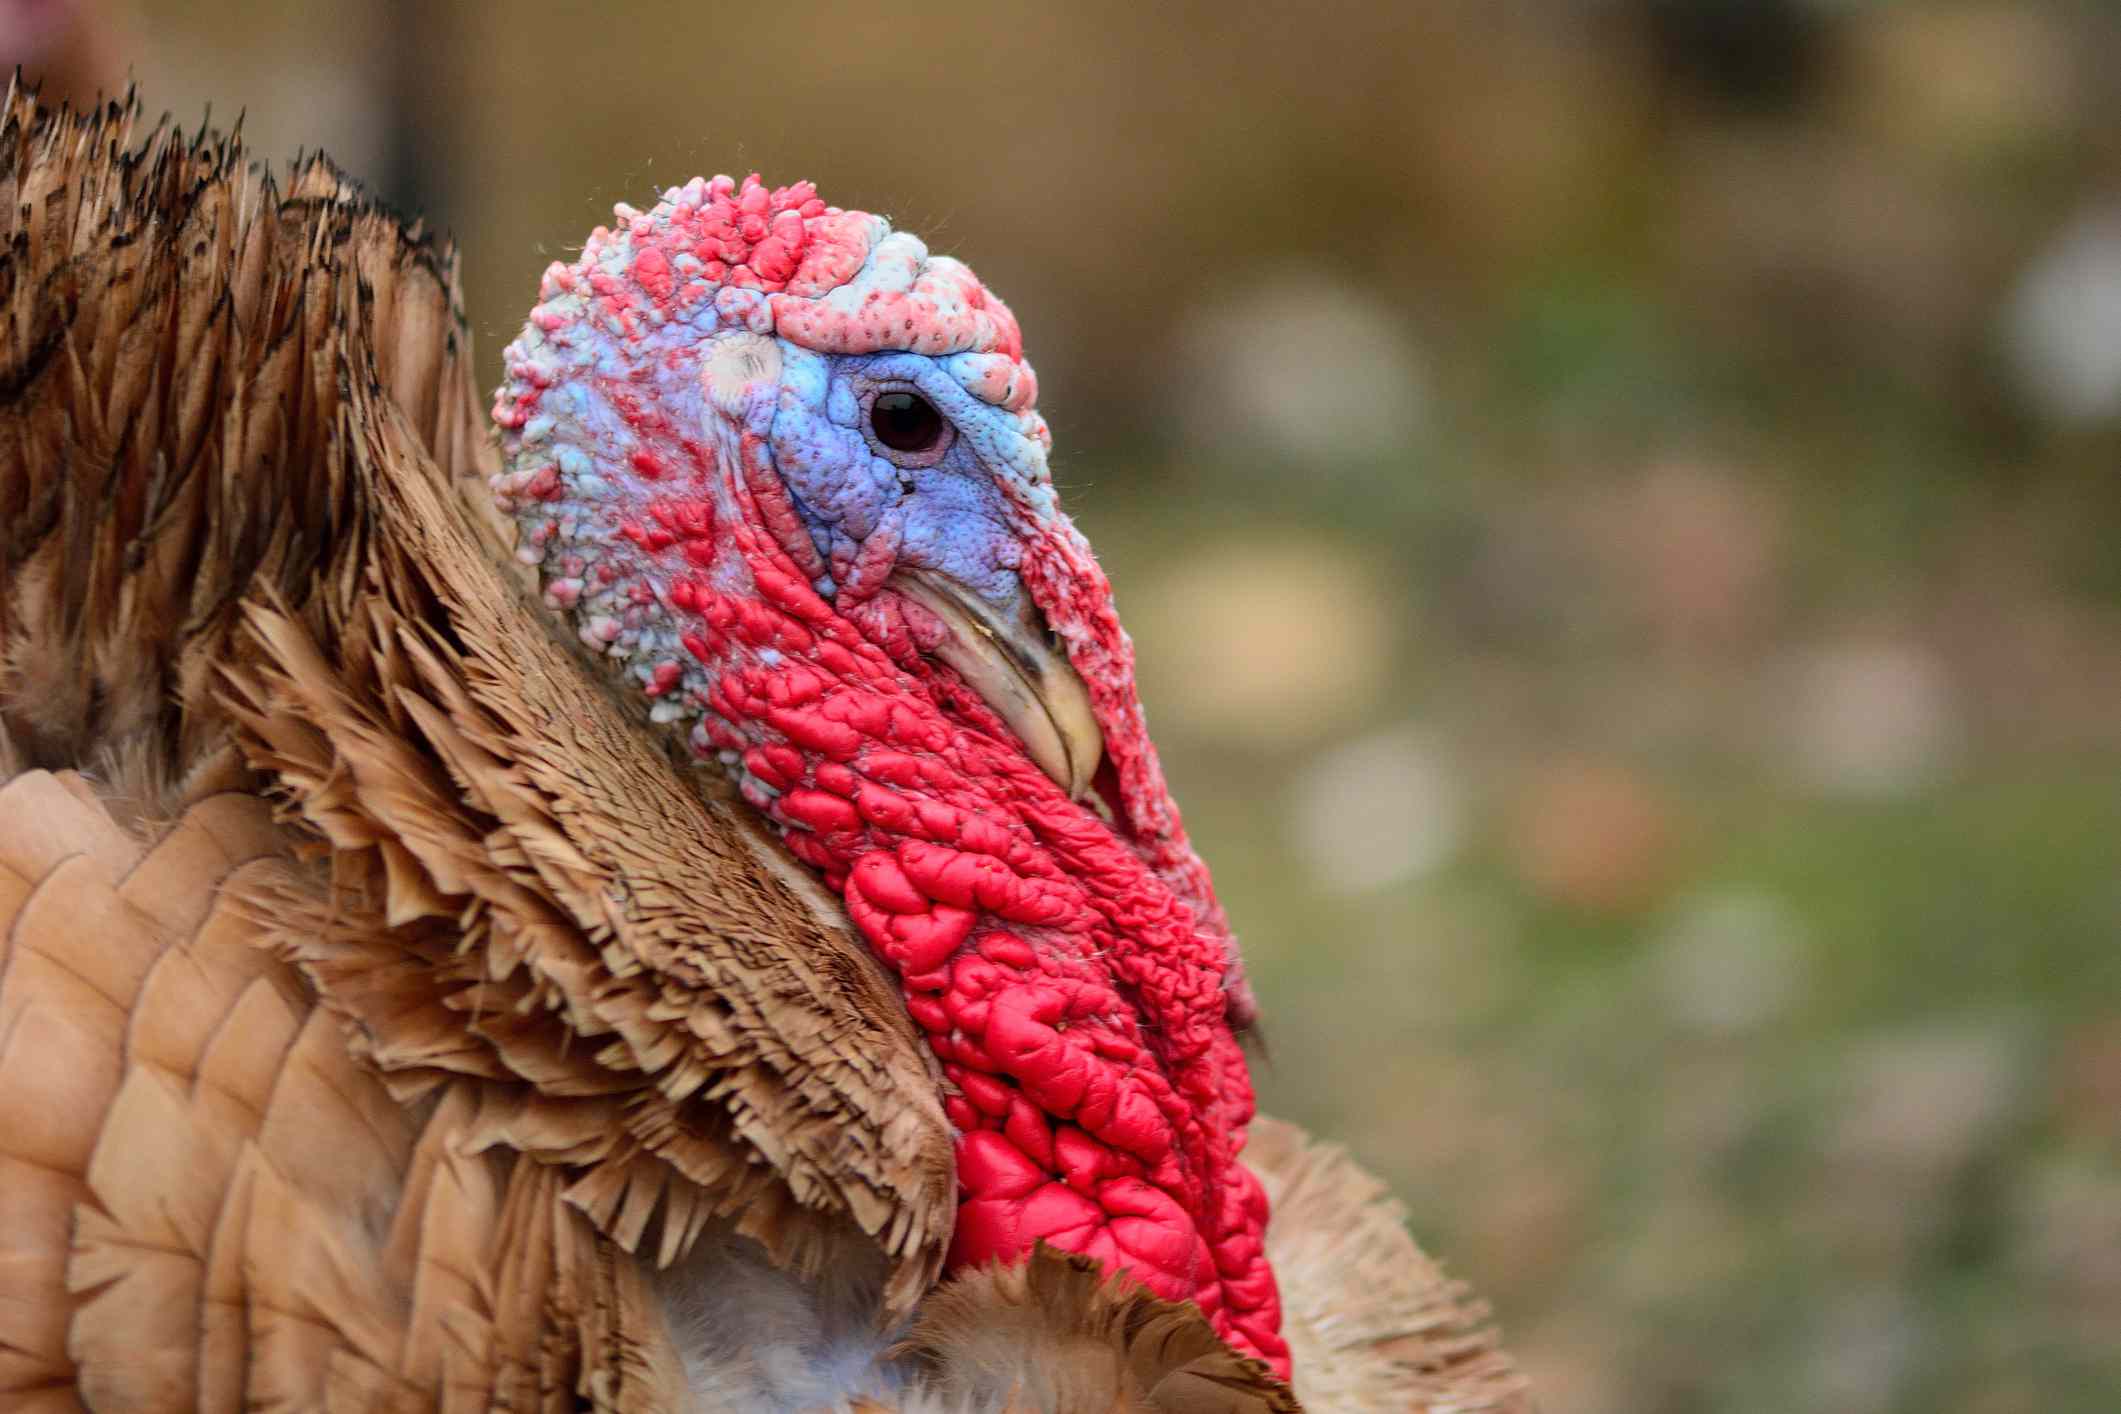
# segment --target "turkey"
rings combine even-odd
[[[1013,316],[963,265],[802,185],[697,180],[615,220],[547,274],[485,424],[448,247],[382,209],[320,158],[276,185],[228,138],[147,125],[132,101],[74,115],[12,89],[0,140],[0,972],[0,1405],[10,1409],[1289,1410],[1519,1409],[1522,1385],[1477,1304],[1412,1245],[1383,1189],[1336,1150],[1253,1114],[1241,1033],[1253,1009],[1227,925],[1159,773],[1107,581],[1053,496],[1034,381]]]

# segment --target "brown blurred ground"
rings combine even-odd
[[[609,212],[700,171],[814,177],[832,201],[884,211],[972,262],[1022,315],[1059,442],[1058,474],[1111,567],[1139,642],[1153,721],[1269,1004],[1268,1107],[1342,1134],[1400,1185],[1424,1238],[1492,1296],[1554,1411],[2114,1410],[2121,1395],[2121,333],[2121,15],[2103,4],[1626,0],[923,7],[171,2],[89,10],[0,4],[0,39],[80,91],[133,69],[151,106],[234,117],[265,157],[318,145],[460,236],[482,356],[494,370],[542,268]]]

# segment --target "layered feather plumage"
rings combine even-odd
[[[949,1134],[930,1060],[886,976],[825,893],[710,777],[674,757],[526,601],[497,528],[456,491],[491,474],[448,249],[379,208],[319,159],[279,188],[229,142],[144,126],[129,104],[74,118],[10,94],[0,140],[0,1008],[0,1401],[19,1408],[747,1408],[788,1391],[766,1343],[831,1337],[879,1358],[839,1384],[880,1408],[1291,1408],[1289,1392],[1221,1344],[1192,1308],[1157,1302],[1056,1255],[934,1286],[955,1205]],[[1319,1409],[1509,1407],[1518,1386],[1478,1311],[1432,1270],[1352,1166],[1267,1130],[1254,1162],[1282,1207],[1269,1236]],[[765,1302],[699,1299],[744,1287],[750,1272],[812,1297],[793,1336]],[[1374,1256],[1358,1290],[1326,1236],[1355,1223]]]

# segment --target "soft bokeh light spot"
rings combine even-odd
[[[1657,991],[1673,1018],[1690,1029],[1713,1035],[1739,1035],[1781,1018],[1801,996],[1806,981],[1801,928],[1785,904],[1769,894],[1722,890],[1684,900],[1655,941],[1650,961]]]
[[[1403,727],[1361,738],[1321,754],[1301,773],[1289,816],[1297,843],[1314,876],[1329,890],[1354,893],[1380,888],[1435,869],[1449,859],[1462,841],[1463,788],[1444,751],[1415,728]]]
[[[1593,913],[1622,913],[1648,904],[1670,876],[1676,833],[1670,802],[1647,779],[1619,762],[1580,758],[1552,762],[1535,771],[1518,796],[1511,824],[1510,841],[1515,865],[1527,885],[1556,903]]]
[[[2121,416],[2121,206],[2106,205],[2078,217],[2027,267],[2010,297],[2004,316],[2005,345],[2017,392],[2032,408],[2060,423],[2087,423]]]
[[[1357,718],[1378,700],[1390,678],[1400,607],[1382,574],[1354,544],[1311,536],[1251,534],[1200,542],[1139,591],[1129,591],[1125,611],[1139,646],[1145,698],[1156,717],[1228,743],[1281,747],[1316,739]]]
[[[1914,791],[1937,781],[1951,767],[1963,740],[1959,709],[1944,667],[1933,652],[1914,642],[1878,638],[1837,644],[1809,654],[1795,669],[1787,736],[1799,775],[1823,791],[1861,797],[1889,797]]]
[[[1312,270],[1269,274],[1239,285],[1185,316],[1175,344],[1176,401],[1189,444],[1216,455],[1293,463],[1306,473],[1332,473],[1338,463],[1393,455],[1414,443],[1425,428],[1428,393],[1419,352],[1408,323],[1372,293]]]

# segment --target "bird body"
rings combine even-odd
[[[14,92],[0,134],[0,766],[0,1402],[12,1408],[1281,1409],[1315,1387],[1311,1408],[1506,1408],[1518,1385],[1473,1306],[1412,1247],[1373,1182],[1282,1126],[1255,1126],[1234,1024],[1249,1009],[1223,919],[1156,772],[1105,580],[1052,502],[1031,377],[1006,308],[875,218],[827,209],[806,190],[696,183],[682,252],[629,212],[548,283],[497,403],[499,456],[478,421],[449,255],[316,161],[280,190],[227,142],[142,127],[130,105],[73,117]],[[933,435],[908,392],[946,413],[951,445],[907,469],[872,439]],[[889,347],[881,307],[936,347]]]

